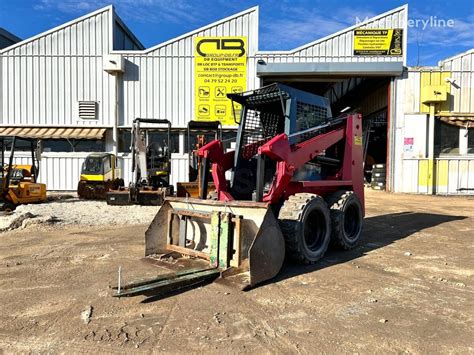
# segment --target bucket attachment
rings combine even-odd
[[[119,296],[162,292],[161,287],[166,286],[169,291],[170,282],[178,287],[186,283],[195,284],[220,276],[232,283],[238,283],[238,287],[246,289],[275,277],[281,269],[285,255],[285,245],[282,233],[273,212],[267,203],[244,201],[229,201],[229,202],[171,197],[166,199],[145,234],[145,254],[147,259],[160,266],[170,266],[166,268],[180,271],[156,279],[125,286]]]

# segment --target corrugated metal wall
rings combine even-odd
[[[15,45],[0,52],[1,69],[0,124],[6,126],[44,125],[51,126],[111,126],[113,122],[110,113],[110,103],[109,94],[112,81],[109,75],[102,70],[102,55],[110,51],[110,27],[113,10],[111,6]],[[78,118],[78,103],[81,100],[99,101],[99,112],[97,120],[82,120]]]
[[[446,77],[454,79],[454,84],[449,85],[449,93],[447,109],[452,112],[463,113],[474,113],[474,51],[470,51],[445,61],[440,62],[440,67],[428,68],[409,68],[406,78],[404,79],[405,113],[419,113],[421,108],[420,96],[421,86],[424,84],[430,84],[426,79],[442,77],[433,83],[433,85],[445,84]]]
[[[73,191],[77,189],[77,184],[79,180],[82,164],[87,154],[80,155],[76,154],[54,154],[45,156],[41,159],[40,164],[39,182],[46,183],[48,190],[61,191]],[[31,164],[31,156],[28,154],[17,153],[15,157],[15,164]]]
[[[435,185],[437,194],[446,195],[459,195],[474,194],[474,159],[455,157],[453,158],[443,158],[435,159],[436,165],[436,180]],[[408,193],[414,193],[425,194],[429,192],[431,169],[430,163],[428,159],[404,159],[403,172],[402,176],[403,182],[403,192]]]
[[[120,110],[119,126],[130,126],[133,119],[137,117],[158,118],[165,118],[171,121],[174,128],[187,126],[187,122],[193,118],[194,114],[194,52],[193,39],[198,36],[246,36],[248,43],[248,90],[253,89],[256,76],[255,54],[258,47],[258,8],[253,8],[240,13],[144,51],[122,51],[126,62],[126,68],[123,77],[123,91],[120,95],[123,105]]]
[[[427,107],[421,103],[421,88],[425,85],[447,85],[449,94],[447,103],[441,106],[442,110],[458,113],[474,113],[474,49],[439,62],[440,67],[424,68],[409,68],[404,77],[397,80],[397,93],[396,114],[398,139],[396,150],[399,164],[400,178],[396,180],[395,192],[428,193],[428,183],[431,183],[431,175],[430,171],[435,163],[436,189],[438,194],[473,194],[471,190],[463,190],[463,188],[474,188],[474,159],[471,155],[451,157],[442,156],[431,163],[425,158],[404,157],[403,149],[403,138],[409,137],[426,132],[427,118],[413,127],[413,118],[421,114],[427,117]],[[450,84],[445,81],[448,77],[454,80],[454,84]]]
[[[451,94],[453,95],[450,108],[452,112],[474,113],[474,49],[440,62],[440,66],[443,71],[450,71],[452,79],[454,79],[455,83],[458,87],[455,86],[451,88]]]
[[[403,63],[406,64],[406,49],[407,29],[408,9],[406,5],[393,10],[370,19],[362,24],[350,27],[327,37],[305,45],[290,51],[276,51],[260,52],[256,55],[268,63],[289,62],[377,62],[400,61],[400,57],[380,56],[353,56],[353,45],[354,39],[353,34],[353,30],[357,28],[404,28],[403,49]]]

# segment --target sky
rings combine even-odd
[[[470,49],[474,48],[474,0],[459,0],[447,1],[435,0],[395,1],[391,0],[379,1],[341,0],[337,1],[301,0],[245,0],[237,1],[213,0],[84,0],[0,0],[0,26],[21,38],[25,39],[110,4],[114,5],[118,14],[146,48],[150,47],[223,18],[257,5],[260,12],[259,23],[260,27],[259,50],[290,50],[355,24],[357,20],[376,15],[408,3],[409,11],[408,66],[437,65],[438,61]]]

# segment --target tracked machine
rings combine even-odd
[[[128,187],[121,187],[107,192],[106,197],[107,204],[112,205],[129,205],[133,204],[146,205],[154,205],[158,206],[162,204],[166,196],[173,194],[173,187],[170,183],[171,166],[170,161],[171,155],[169,147],[170,143],[171,125],[170,120],[162,119],[136,118],[133,122],[131,137],[132,168],[133,180]],[[166,127],[166,138],[162,141],[152,141],[148,139],[147,131],[154,130],[164,126]],[[149,124],[150,126],[143,127],[142,124]]]
[[[222,140],[215,140],[200,148],[197,153],[202,160],[201,168],[202,182],[199,198],[168,197],[145,233],[145,260],[173,271],[153,279],[121,286],[115,296],[154,295],[219,278],[238,285],[245,289],[271,279],[278,274],[286,257],[299,263],[314,263],[323,257],[330,244],[343,249],[350,249],[357,245],[361,234],[364,214],[362,120],[358,113],[333,118],[327,99],[280,84],[273,84],[260,89],[227,96],[232,100],[242,105],[235,151],[224,152]],[[216,190],[215,199],[207,199],[207,183],[212,180]],[[225,180],[225,171],[231,171],[231,180]]]

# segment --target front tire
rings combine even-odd
[[[326,202],[318,195],[307,193],[300,193],[292,196],[284,203],[279,213],[279,220],[282,232],[285,238],[287,255],[291,260],[304,264],[310,264],[314,263],[323,257],[328,247],[330,241],[331,231],[330,214]]]

